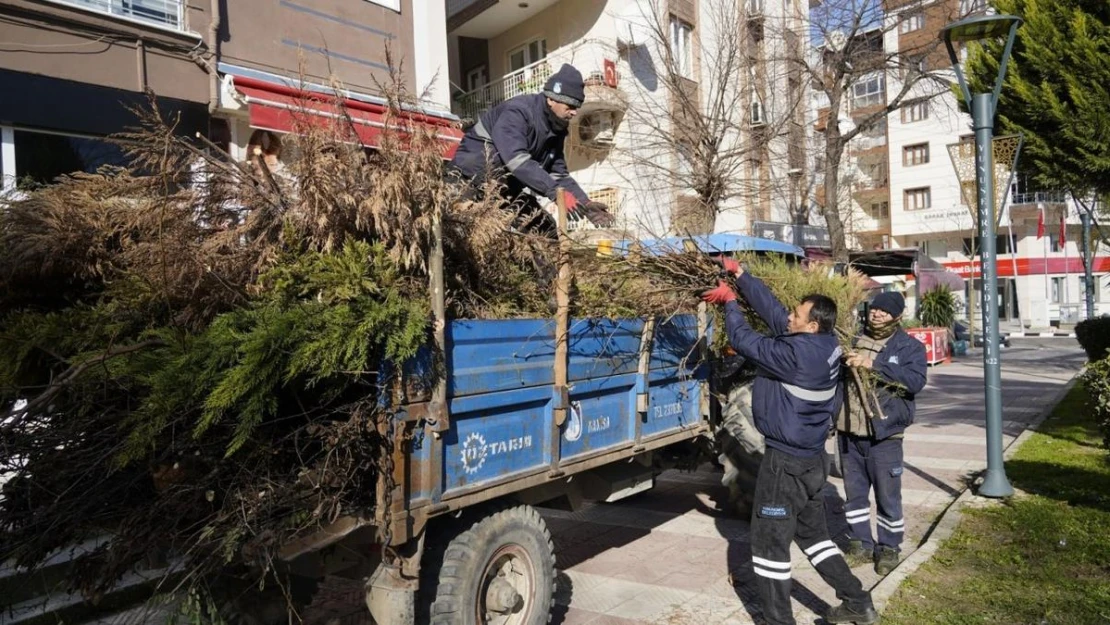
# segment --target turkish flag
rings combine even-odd
[[[1039,214],[1038,220],[1037,231],[1037,238],[1040,239],[1044,237],[1045,233],[1045,213],[1043,207]]]
[[[1061,246],[1065,245],[1066,239],[1066,213],[1061,216],[1059,235],[1060,244]]]

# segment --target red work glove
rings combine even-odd
[[[576,213],[580,205],[578,200],[572,193],[559,189],[556,193],[564,193],[565,202],[568,213],[572,214]]]
[[[735,293],[726,281],[721,280],[717,287],[702,294],[703,301],[713,304],[724,304],[730,301],[735,301],[737,298]]]
[[[739,262],[731,258],[722,256],[717,259],[721,264],[724,270],[730,274],[738,277],[743,271],[743,270]]]

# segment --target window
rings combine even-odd
[[[928,119],[929,115],[929,105],[927,101],[919,101],[906,105],[901,109],[902,119],[902,123],[912,123]]]
[[[904,80],[908,81],[917,76],[925,74],[927,69],[926,60],[926,55],[922,54],[916,55],[905,55],[902,60],[902,75]]]
[[[880,220],[889,218],[889,203],[884,201],[882,202],[873,202],[868,206],[867,215],[873,219]]]
[[[903,147],[903,165],[907,167],[926,164],[930,161],[929,146],[928,142],[921,144],[908,145]]]
[[[917,246],[928,256],[932,258],[946,258],[948,254],[948,242],[944,239],[920,241]]]
[[[904,192],[904,210],[910,211],[913,210],[923,210],[931,208],[931,187],[922,187],[920,188],[906,189]]]
[[[101,138],[15,129],[13,133],[14,144],[14,174],[17,185],[22,187],[49,184],[59,176],[75,172],[95,172],[104,165],[126,166],[127,162],[126,156],[120,147]]]
[[[859,169],[865,178],[862,182],[867,188],[881,188],[886,186],[887,180],[887,167],[885,162],[866,162],[859,165]]]
[[[14,142],[14,132],[12,128],[8,127],[0,127],[0,195],[14,187],[16,179],[15,175]]]
[[[1049,241],[1050,251],[1054,253],[1065,252],[1064,245],[1066,245],[1066,240],[1062,243],[1058,234],[1051,234],[1045,233]]]
[[[116,16],[128,18],[180,30],[184,29],[183,18],[183,0],[53,0],[56,2]]]
[[[483,66],[470,70],[467,74],[466,79],[466,87],[468,92],[477,90],[479,88],[488,84],[487,68],[483,64]]]
[[[859,108],[877,105],[883,103],[885,98],[884,93],[884,76],[881,74],[875,74],[856,83],[853,86],[852,108]]]
[[[515,72],[540,61],[547,57],[547,50],[546,39],[537,39],[519,47],[509,52],[509,66],[510,72]]]
[[[683,77],[693,79],[692,33],[694,28],[689,24],[673,16],[670,20],[670,46],[674,61],[674,68],[677,74]]]
[[[1093,284],[1092,297],[1093,302],[1100,302],[1101,282],[1101,276],[1094,275],[1092,280]],[[1086,280],[1081,277],[1079,281],[1081,301],[1086,302]]]
[[[369,0],[371,3],[383,6],[397,12],[401,11],[400,0]]]
[[[900,33],[905,34],[923,29],[925,20],[923,13],[915,12],[904,16],[900,24]]]
[[[974,13],[984,12],[989,9],[989,7],[986,0],[960,0],[960,14],[965,16]]]
[[[1062,303],[1062,297],[1064,289],[1064,277],[1055,277],[1051,279],[1051,299],[1052,303]]]

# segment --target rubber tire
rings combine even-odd
[[[525,505],[513,505],[508,507],[494,508],[463,529],[447,542],[440,564],[434,599],[431,605],[430,623],[434,625],[482,625],[476,618],[478,595],[482,575],[491,558],[505,545],[520,546],[532,560],[535,595],[525,625],[543,625],[549,622],[554,601],[555,583],[555,559],[552,539],[543,519],[533,507]]]
[[[756,479],[765,448],[763,437],[755,427],[752,411],[752,396],[751,381],[736,384],[729,390],[726,403],[721,407],[721,423],[716,433],[716,441],[719,454],[718,460],[725,470],[721,483],[729,489],[729,511],[739,519],[750,519]]]

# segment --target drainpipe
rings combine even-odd
[[[219,56],[219,33],[221,25],[220,10],[220,0],[210,0],[211,13],[208,34],[208,46],[212,61],[207,67],[210,76],[209,85],[209,99],[208,112],[213,115],[218,109],[219,105],[220,82],[217,67]]]
[[[135,45],[137,60],[137,67],[139,90],[141,93],[145,93],[148,87],[147,76],[147,71],[145,53],[145,42],[141,39],[137,39]]]

